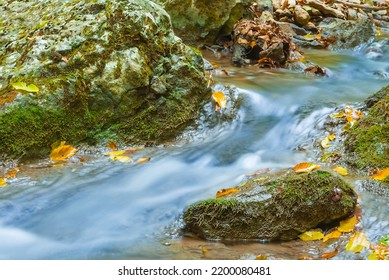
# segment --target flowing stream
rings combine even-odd
[[[310,60],[329,69],[329,77],[318,78],[287,70],[261,70],[255,66],[240,68],[231,66],[227,58],[218,59],[208,52],[206,56],[217,63],[227,71],[228,76],[217,70],[213,78],[219,83],[235,87],[241,100],[241,106],[234,121],[221,123],[211,128],[201,127],[187,139],[164,146],[148,148],[134,155],[134,159],[141,156],[152,157],[150,162],[138,165],[110,161],[108,157],[84,154],[92,160],[80,161],[74,160],[65,165],[46,167],[44,163],[27,165],[5,188],[0,189],[0,259],[162,259],[247,258],[262,254],[272,258],[295,259],[302,255],[318,256],[330,247],[319,243],[296,241],[277,243],[236,243],[208,242],[188,236],[182,237],[178,229],[181,225],[180,215],[188,205],[199,200],[214,196],[217,190],[235,185],[245,180],[245,175],[260,169],[269,168],[273,170],[292,167],[298,162],[316,159],[313,153],[297,147],[310,148],[321,137],[323,121],[338,106],[360,102],[389,82],[381,77],[389,72],[389,51],[377,60],[368,59],[362,50],[342,52],[307,51],[305,55]],[[389,234],[389,198],[362,191],[358,187],[358,180],[350,180],[360,194],[364,230],[371,242],[377,242],[382,235]],[[344,252],[335,257],[339,259],[354,259],[359,257],[353,253]],[[208,253],[201,251],[205,245]]]

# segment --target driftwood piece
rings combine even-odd
[[[334,2],[338,3],[351,7],[358,8],[366,10],[376,11],[389,9],[389,6],[383,6],[379,7],[377,6],[373,6],[358,4],[352,3],[345,1],[337,0]]]
[[[317,9],[318,10],[325,15],[328,15],[343,19],[345,18],[345,14],[340,11],[336,9],[330,7],[323,3],[316,0],[305,0],[306,4],[313,8]]]

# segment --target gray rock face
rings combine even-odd
[[[39,155],[47,152],[52,142],[65,140],[74,144],[81,142],[94,143],[111,138],[129,143],[161,140],[176,136],[187,123],[196,118],[199,109],[210,93],[206,86],[202,57],[198,51],[185,45],[173,32],[169,16],[163,8],[151,1],[137,0],[96,1],[60,0],[7,1],[0,6],[0,21],[2,25],[0,32],[0,131],[2,136],[0,140],[0,153],[15,156]],[[36,85],[39,89],[38,94],[16,89],[12,85],[17,82]]]
[[[184,213],[185,229],[196,234],[200,237],[208,239],[236,240],[251,239],[271,241],[272,240],[288,240],[295,239],[301,233],[316,227],[322,223],[329,223],[346,216],[352,212],[356,203],[357,195],[345,181],[339,177],[327,172],[318,170],[307,174],[296,175],[287,173],[265,180],[254,178],[236,188],[236,192],[223,197],[201,201],[190,206]]]
[[[322,30],[321,34],[323,39],[331,41],[330,49],[343,49],[354,48],[362,44],[367,43],[374,38],[374,31],[373,24],[370,19],[353,21],[348,21],[336,18],[327,18],[321,22],[319,26]]]

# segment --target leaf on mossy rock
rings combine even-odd
[[[322,232],[316,231],[308,231],[303,233],[298,236],[301,240],[305,241],[309,241],[320,240],[324,238],[324,236]]]
[[[338,166],[332,170],[339,174],[343,176],[347,176],[348,174],[348,173],[347,169],[344,168],[340,166]]]
[[[365,233],[361,232],[355,232],[350,238],[349,242],[347,243],[346,248],[347,251],[351,251],[357,253],[361,252],[363,249],[364,248],[368,248],[370,247],[370,243],[367,239]]]
[[[61,141],[58,146],[55,142],[52,146],[53,148],[50,154],[50,159],[54,161],[60,161],[73,157],[77,151],[77,149],[76,149],[70,145],[65,145],[66,142],[65,141]]]
[[[353,231],[355,226],[357,222],[357,219],[355,215],[352,217],[342,221],[340,221],[340,226],[339,224],[338,231],[345,233]]]
[[[369,260],[388,260],[389,254],[389,246],[387,246],[382,244],[378,244],[372,248],[372,252],[368,257]]]
[[[337,230],[335,230],[328,234],[324,236],[323,241],[324,242],[328,241],[330,239],[337,239],[342,235],[342,231],[341,233],[340,231],[336,229]]]
[[[218,107],[220,107],[222,109],[226,107],[227,101],[225,96],[223,92],[219,91],[220,92],[214,92],[213,91],[212,96]]]
[[[293,171],[298,174],[303,173],[308,173],[312,171],[316,170],[320,168],[320,165],[318,165],[308,162],[303,162],[294,166]]]
[[[322,254],[321,258],[324,259],[328,259],[332,258],[336,255],[338,254],[338,250],[336,249],[333,251],[327,252],[323,254]]]
[[[0,178],[0,187],[5,187],[7,184],[5,179],[4,178]]]
[[[11,83],[11,87],[12,85],[14,89],[19,90],[23,90],[29,92],[39,92],[39,88],[36,85],[32,84],[27,85],[25,82],[14,82],[16,83]]]
[[[384,236],[380,239],[379,244],[380,244],[384,245],[389,246],[389,235],[386,235]]]
[[[375,180],[383,181],[384,180],[389,176],[389,168],[384,168],[386,169],[383,169],[379,171],[377,171],[377,172],[373,178]]]
[[[239,192],[241,190],[234,188],[230,188],[226,189],[222,189],[218,191],[217,190],[216,197],[217,198],[218,198],[226,196],[233,193]]]

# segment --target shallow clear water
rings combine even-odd
[[[208,58],[215,61],[227,71],[228,75],[216,70],[215,79],[221,83],[235,86],[243,100],[236,119],[230,123],[221,123],[210,129],[201,129],[187,140],[160,147],[146,149],[140,153],[153,159],[149,162],[141,165],[134,165],[111,161],[106,158],[94,155],[93,159],[61,166],[40,168],[36,165],[25,166],[26,172],[21,172],[7,187],[0,190],[0,259],[187,259],[204,257],[199,246],[206,243],[209,253],[208,258],[250,258],[252,254],[266,254],[275,258],[292,258],[305,254],[318,255],[329,248],[320,245],[295,241],[283,243],[260,244],[256,243],[228,244],[207,242],[176,235],[180,215],[185,207],[196,201],[214,196],[220,188],[232,186],[244,180],[246,174],[265,168],[278,169],[292,166],[301,161],[312,160],[313,154],[308,151],[299,151],[298,146],[310,147],[317,138],[325,117],[338,105],[361,101],[388,83],[373,73],[379,71],[389,72],[389,53],[377,61],[370,60],[360,52],[331,53],[324,51],[306,51],[306,57],[330,70],[329,77],[325,78],[308,77],[303,74],[291,71],[270,71],[260,70],[254,66],[243,68],[231,67],[227,59],[218,60],[207,53]],[[377,242],[381,235],[389,234],[389,198],[361,191],[364,229],[372,242]],[[356,258],[354,254],[343,253],[334,258]]]

